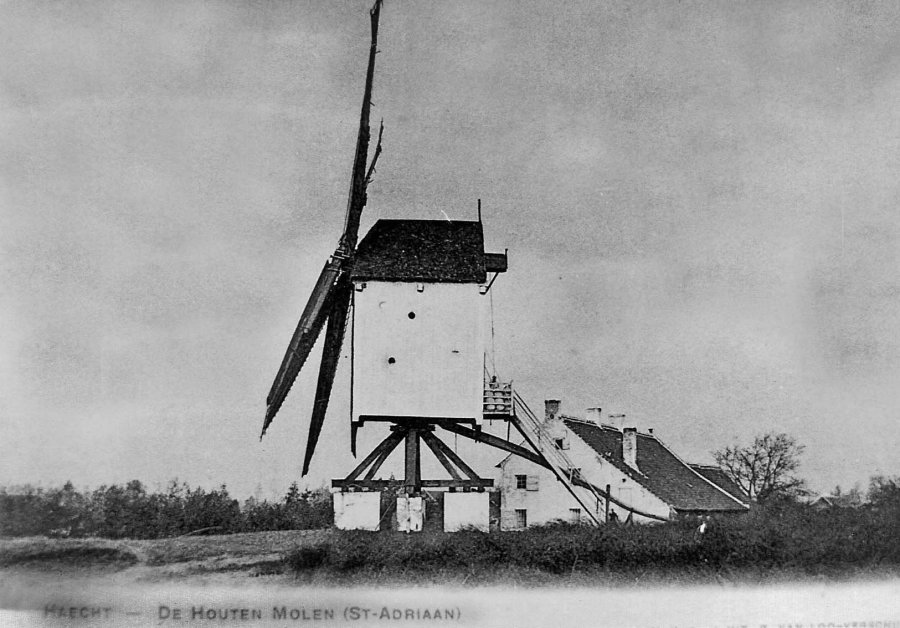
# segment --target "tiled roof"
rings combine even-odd
[[[746,509],[744,505],[712,484],[681,460],[653,435],[637,433],[637,472],[625,463],[622,454],[622,434],[618,429],[568,417],[562,417],[565,424],[569,429],[601,456],[648,490],[678,511],[738,511]]]
[[[378,220],[359,244],[351,277],[355,281],[370,280],[381,281],[471,283],[485,283],[486,277],[483,230],[481,222],[436,220]]]
[[[720,467],[710,465],[690,464],[691,468],[716,485],[726,491],[731,495],[744,503],[749,503],[749,497]]]

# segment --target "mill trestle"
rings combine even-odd
[[[493,487],[493,480],[481,477],[435,434],[435,428],[440,427],[446,431],[521,457],[552,471],[596,526],[603,523],[598,506],[609,499],[608,493],[584,480],[571,460],[546,431],[524,400],[509,384],[497,382],[495,377],[485,384],[483,399],[486,419],[508,421],[524,439],[529,448],[491,434],[478,427],[470,427],[451,420],[394,418],[390,434],[345,478],[332,481],[332,488],[342,491],[379,491],[391,489],[399,495],[415,497],[427,488],[444,488],[453,491],[480,491]],[[378,470],[391,453],[402,443],[406,443],[404,468],[405,474],[402,480],[375,479]],[[452,479],[423,479],[421,475],[421,457],[420,442],[424,442]],[[596,501],[593,508],[577,488],[585,489]]]

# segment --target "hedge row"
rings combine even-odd
[[[505,567],[522,567],[556,574],[595,570],[615,571],[684,569],[717,570],[726,567],[783,568],[817,573],[832,567],[900,566],[900,505],[819,512],[803,505],[791,504],[757,509],[744,516],[710,520],[704,533],[700,533],[696,521],[679,521],[649,526],[610,525],[597,528],[563,523],[494,535],[470,530],[447,535],[390,535],[356,531],[337,534],[325,542],[296,550],[288,557],[288,564],[299,573],[318,569],[343,574],[358,572],[417,572],[425,574],[448,570],[483,572]]]
[[[333,519],[331,496],[326,490],[300,492],[295,483],[280,502],[250,499],[241,504],[230,496],[225,486],[213,491],[190,487],[173,481],[164,492],[147,492],[140,481],[135,480],[123,485],[102,486],[92,492],[78,492],[69,482],[63,488],[46,490],[27,488],[12,492],[0,488],[0,536],[29,536],[38,535],[74,537],[136,538],[143,539],[170,537],[202,531],[226,533],[331,527]]]

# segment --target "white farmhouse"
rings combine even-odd
[[[601,521],[630,521],[647,523],[670,520],[679,516],[736,513],[744,512],[749,508],[748,497],[716,467],[688,464],[681,459],[651,432],[643,433],[632,427],[620,427],[601,423],[599,409],[588,410],[588,418],[578,418],[559,414],[559,401],[546,401],[543,429],[571,462],[579,479],[593,486],[594,491],[578,487],[583,503],[592,506]],[[560,520],[576,522],[586,518],[587,514],[551,471],[517,456],[508,456],[498,465],[501,496],[501,529],[518,529]]]

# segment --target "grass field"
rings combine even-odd
[[[740,554],[715,537],[699,539],[689,527],[664,526],[606,530],[581,527],[559,526],[533,530],[489,535],[473,531],[446,535],[410,535],[329,530],[264,532],[213,536],[189,536],[154,540],[58,539],[35,537],[0,540],[0,577],[38,584],[85,579],[116,584],[172,582],[229,584],[268,582],[301,586],[365,585],[439,585],[472,586],[490,584],[525,586],[632,586],[686,584],[762,584],[784,582],[833,582],[893,578],[900,576],[900,567],[894,559],[828,560],[828,547],[817,557],[802,547],[788,555]]]

